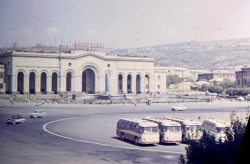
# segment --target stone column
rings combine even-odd
[[[123,87],[122,85],[123,89],[122,88],[123,92],[123,93],[127,93],[127,76],[125,74],[123,77]]]
[[[62,94],[64,92],[66,92],[66,77],[62,75],[61,78],[61,90]]]
[[[141,76],[141,94],[144,94],[145,92],[145,76]]]
[[[101,76],[97,76],[96,81],[96,93],[104,94],[105,92],[105,75],[103,76],[99,75]]]
[[[133,75],[132,78],[132,93],[135,94],[136,94],[136,75]]]
[[[113,96],[118,94],[118,76],[116,72],[117,71],[111,71],[107,73],[108,75],[108,86],[109,94]]]
[[[17,75],[11,75],[11,92],[13,93],[17,93]]]
[[[27,93],[25,94],[29,93],[29,75],[24,75],[24,93]]]
[[[51,75],[47,75],[46,84],[46,88],[47,94],[51,94],[52,92],[52,79]]]
[[[40,87],[41,83],[40,75],[36,75],[35,80],[35,92],[36,94],[40,94],[41,92],[41,91]]]
[[[78,93],[81,93],[82,91],[82,77],[80,76],[75,76],[74,81],[73,79],[74,87],[74,91]]]

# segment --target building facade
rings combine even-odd
[[[205,73],[198,74],[198,80],[196,81],[205,80],[209,81],[212,80],[221,81],[225,79],[232,80],[230,81],[235,81],[235,72],[232,70],[233,71],[229,70],[212,70],[212,71]]]
[[[4,75],[5,73],[4,72],[5,68],[4,70],[4,65],[0,64],[0,93],[4,93],[5,91],[5,86]]]
[[[100,94],[116,95],[123,94],[139,94],[159,92],[162,93],[166,91],[166,73],[160,71],[154,65],[154,58],[135,57],[114,55],[113,56],[109,55],[104,52],[78,51],[79,50],[68,53],[42,52],[18,52],[16,51],[0,54],[0,58],[1,62],[4,66],[5,92],[8,93],[55,94],[69,92],[75,93]]]
[[[250,86],[250,67],[245,67],[241,68],[241,71],[237,71],[235,72],[236,78],[236,88],[249,88]]]

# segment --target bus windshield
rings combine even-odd
[[[164,132],[177,132],[181,131],[181,127],[177,126],[164,126],[163,129]]]
[[[201,126],[197,125],[189,125],[191,126],[186,126],[186,130],[200,130],[201,128]]]
[[[217,133],[225,132],[225,128],[223,127],[217,127],[216,130],[217,128]]]
[[[140,127],[140,132],[144,133],[153,132],[158,132],[158,130],[159,132],[158,127]]]

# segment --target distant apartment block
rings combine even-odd
[[[235,81],[235,72],[230,70],[213,70],[211,71],[206,73],[198,74],[198,81],[202,80],[206,80],[208,81],[212,80],[221,81],[225,79],[232,80],[230,81]]]
[[[235,72],[236,76],[236,88],[249,88],[250,86],[250,67],[245,67],[241,68],[241,71],[237,71]]]

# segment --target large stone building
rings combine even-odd
[[[237,71],[235,72],[236,76],[236,88],[249,88],[250,86],[250,67],[245,67],[241,68],[241,71]]]
[[[133,57],[129,56],[109,55],[104,52],[90,51],[80,51],[76,50],[69,53],[41,52],[20,52],[14,51],[0,54],[0,64],[4,65],[4,73],[5,93],[23,93],[38,94],[42,93],[46,94],[73,93],[102,94],[114,95],[125,94],[139,94],[159,92],[163,94],[166,90],[166,73],[154,66],[155,58]]]

